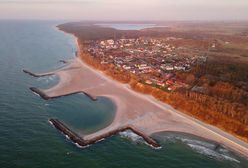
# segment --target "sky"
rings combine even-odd
[[[129,21],[136,20],[134,21],[145,20],[248,20],[248,0],[0,0],[0,19],[28,19],[57,20],[98,20],[109,21],[113,20],[118,21]]]

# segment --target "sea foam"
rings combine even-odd
[[[130,130],[127,130],[119,133],[121,137],[130,139],[131,140],[135,142],[137,142],[142,140],[144,139],[140,136],[136,134]]]
[[[186,144],[190,147],[195,151],[199,153],[207,156],[211,158],[213,158],[219,160],[226,160],[233,161],[239,163],[240,163],[240,161],[232,157],[227,154],[224,154],[207,147],[195,144]]]
[[[233,157],[230,151],[222,146],[220,146],[216,149],[217,144],[213,142],[205,141],[199,138],[195,138],[186,136],[187,135],[173,134],[168,134],[166,135],[158,135],[158,138],[163,142],[166,144],[171,143],[176,143],[180,142],[186,145],[192,149],[194,151],[198,153],[217,160],[224,160],[240,163],[239,159],[238,161],[234,156]]]
[[[221,146],[219,149],[215,149],[216,145],[216,144],[209,142],[193,139],[186,138],[180,137],[178,137],[176,138],[185,144],[190,147],[190,148],[198,153],[202,154],[214,159],[220,160],[224,160],[233,161],[239,163],[240,163],[240,161],[236,159],[232,156],[231,155],[229,151]]]

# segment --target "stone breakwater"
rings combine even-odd
[[[77,134],[71,130],[64,124],[58,120],[56,119],[50,119],[51,124],[65,135],[68,136],[71,141],[80,146],[85,147],[98,142],[102,140],[103,139],[110,137],[124,131],[129,130],[142,137],[147,143],[153,147],[157,148],[161,146],[154,140],[150,137],[145,134],[139,130],[131,126],[128,126],[116,129],[108,132],[99,136],[95,137],[91,139],[87,139],[87,140]]]
[[[23,72],[31,76],[36,77],[41,77],[50,76],[55,74],[55,72],[43,73],[37,74],[30,71],[24,69]]]
[[[46,75],[39,75],[31,72],[27,70],[23,70],[23,72],[30,75],[31,76],[35,77],[39,77],[48,76]]]
[[[97,101],[97,97],[94,96],[88,93],[80,91],[67,94],[58,96],[51,97],[49,96],[41,90],[37,88],[33,87],[31,87],[30,90],[35,93],[39,95],[39,96],[45,100],[53,99],[61,97],[68,96],[76,94],[82,93],[86,95],[88,97],[93,101]]]

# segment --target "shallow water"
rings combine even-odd
[[[84,95],[79,94],[48,101],[43,100],[38,96],[32,93],[28,88],[32,86],[47,88],[55,85],[59,79],[55,76],[40,78],[33,78],[22,72],[22,69],[26,69],[36,72],[43,72],[63,66],[58,60],[72,58],[72,52],[75,47],[74,40],[71,36],[58,31],[53,27],[60,22],[33,21],[0,21],[0,116],[0,166],[4,168],[39,168],[50,167],[54,168],[73,167],[140,167],[144,168],[155,167],[166,167],[170,168],[183,167],[210,167],[223,168],[236,167],[245,168],[248,164],[247,160],[225,149],[221,148],[218,152],[212,150],[212,144],[203,140],[199,140],[194,137],[184,135],[183,138],[172,138],[176,135],[166,134],[153,135],[162,145],[162,149],[158,150],[153,149],[147,145],[139,138],[128,138],[134,134],[117,135],[100,142],[85,149],[81,149],[77,147],[68,140],[64,136],[48,123],[48,118],[57,118],[61,120],[78,133],[83,134],[87,134],[106,126],[110,123],[114,115],[115,106],[109,99],[101,97],[98,102],[92,102],[89,98]]]
[[[63,97],[46,102],[45,106],[47,111],[64,123],[69,127],[79,134],[84,135],[95,132],[109,125],[112,121],[114,117],[115,106],[112,101],[106,98],[102,97],[98,97],[98,100],[94,102],[83,94],[78,94],[70,96]]]

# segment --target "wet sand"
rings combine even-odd
[[[113,122],[107,127],[95,133],[84,136],[83,139],[90,141],[90,140],[118,129],[129,126],[133,127],[149,136],[150,136],[154,133],[164,131],[171,131],[187,133],[208,139],[216,142],[241,154],[248,157],[248,144],[245,142],[213,126],[204,123],[178,111],[174,109],[170,106],[157,100],[151,96],[142,94],[131,90],[129,86],[113,80],[102,73],[87,65],[78,57],[69,62],[64,68],[48,73],[41,74],[41,76],[54,74],[59,76],[60,80],[57,85],[49,89],[40,91],[49,97],[54,98],[80,92],[87,93],[93,97],[104,96],[109,98],[116,104],[117,108]]]

